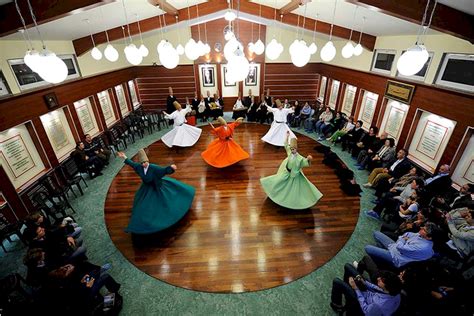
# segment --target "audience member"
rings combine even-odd
[[[348,148],[350,149],[355,143],[359,142],[364,133],[364,130],[362,129],[363,123],[361,120],[358,120],[354,128],[345,134],[341,137],[342,151],[345,151],[347,147]]]
[[[237,119],[241,117],[244,118],[246,117],[247,108],[245,106],[242,102],[240,95],[240,93],[236,102],[233,107],[233,113],[232,117],[233,119]]]
[[[320,120],[315,123],[315,127],[316,133],[320,135],[321,136],[317,139],[320,141],[326,138],[323,133],[322,135],[322,129],[327,126],[330,125],[333,118],[333,114],[330,108],[326,107],[324,112],[320,114],[319,119]]]
[[[368,181],[364,186],[367,187],[376,187],[378,183],[381,179],[398,178],[405,174],[410,168],[410,163],[407,158],[408,152],[406,149],[400,149],[397,154],[397,159],[390,167],[380,168],[374,168],[369,176]]]
[[[107,165],[109,164],[109,160],[111,155],[111,151],[107,148],[103,148],[99,142],[98,143],[97,139],[93,140],[90,134],[86,134],[85,136],[84,145],[84,150],[87,156],[90,157],[96,156],[101,159],[104,164]]]
[[[343,127],[334,132],[330,137],[325,140],[335,143],[341,140],[341,136],[342,137],[354,128],[355,128],[355,125],[353,121],[353,116],[350,116],[346,122],[345,122]]]
[[[88,172],[91,178],[102,175],[101,170],[103,169],[104,165],[101,159],[96,156],[88,157],[85,152],[85,147],[83,142],[77,142],[75,150],[71,154],[71,156],[75,162],[78,168],[82,172]]]

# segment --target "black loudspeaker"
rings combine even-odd
[[[43,96],[43,97],[48,108],[48,109],[52,109],[59,106],[59,103],[57,97],[55,93],[50,93]]]

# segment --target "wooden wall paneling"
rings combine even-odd
[[[33,122],[27,122],[25,125],[33,142],[40,157],[46,169],[48,169],[52,166],[50,166],[50,162],[45,152],[41,142],[40,141],[39,136],[33,126]]]
[[[16,189],[11,182],[2,166],[0,164],[0,190],[14,213],[14,216],[18,218],[22,218],[28,214],[28,211],[19,196]],[[10,220],[15,220],[14,218],[6,217]],[[3,214],[6,215],[6,213]]]
[[[265,79],[266,63],[261,63],[260,66],[260,90],[258,95],[260,99],[260,96],[265,93],[264,87],[265,85]]]
[[[118,100],[115,89],[115,86],[109,89],[108,90],[109,96],[112,103],[112,107],[114,111],[115,115],[118,119],[120,121],[123,119],[122,112],[121,112]]]
[[[96,119],[99,121],[103,128],[103,132],[104,131],[108,129],[105,119],[99,99],[97,95],[97,93],[96,93],[91,96],[93,100],[92,104],[95,109],[94,113],[96,110],[98,115],[97,115]]]
[[[56,168],[59,164],[59,163],[58,159],[50,142],[43,125],[39,117],[36,117],[32,119],[32,124],[33,124],[44,150],[50,162],[51,166],[51,168]]]
[[[379,119],[379,117],[384,99],[385,99],[383,95],[379,95],[377,101],[376,107],[374,113],[374,117],[373,115],[371,126],[376,126],[380,127],[380,125],[377,125],[377,123]]]
[[[0,132],[30,120],[33,117],[38,117],[42,115],[89,96],[134,78],[134,72],[132,67],[123,69],[91,77],[72,80],[59,85],[52,85],[46,88],[31,91],[19,94],[0,100],[0,113],[7,113],[10,115],[2,115],[0,119]],[[58,100],[58,106],[52,109],[48,109],[43,99],[43,95],[54,92]]]
[[[361,95],[361,91],[363,91],[358,87],[356,85],[356,90],[352,106],[351,114],[355,121],[356,115],[356,113],[358,109],[359,95]]]
[[[197,76],[198,71],[193,69],[197,65],[181,65],[173,69],[169,69],[159,66],[141,66],[136,68],[137,83],[142,105],[146,109],[162,109],[166,108],[166,101],[168,94],[168,87],[172,86],[174,94],[179,102],[184,104],[185,100],[185,97],[193,97],[195,91],[199,91],[199,84],[196,84],[195,73]]]
[[[356,100],[354,105],[353,108],[354,124],[358,119],[359,113],[361,109],[362,102],[365,91],[366,90],[360,89],[358,89],[358,94],[356,94]]]
[[[387,109],[387,106],[389,99],[385,97],[383,97],[382,105],[380,110],[378,118],[374,124],[375,125],[378,127],[381,127],[384,116]]]
[[[217,63],[216,66],[216,81],[218,93],[219,96],[222,97],[222,72],[221,74],[222,68],[221,64]]]
[[[454,155],[453,159],[450,164],[451,168],[450,170],[451,174],[455,170],[457,165],[458,165],[459,161],[463,154],[470,140],[470,139],[474,133],[474,127],[469,126],[466,130],[463,137],[461,142],[458,147],[455,154]]]
[[[73,121],[77,131],[78,137],[78,139],[83,139],[84,135],[84,132],[75,108],[74,102],[67,106],[69,109],[70,115]]]
[[[331,91],[332,81],[333,80],[332,78],[328,76],[327,78],[324,97],[323,103],[325,106],[329,106],[329,100]]]
[[[79,125],[76,124],[72,116],[74,114],[72,113],[77,114],[74,108],[73,112],[72,110],[71,112],[70,105],[68,105],[62,108],[65,114],[66,118],[68,122],[69,128],[70,128],[75,140],[77,141],[81,139],[82,134],[79,134],[78,129],[77,131],[78,126],[81,130],[82,132],[82,127],[81,127],[79,122],[78,121]],[[72,105],[73,109],[74,107],[74,105]]]
[[[131,99],[130,90],[127,82],[121,84],[124,90],[124,93],[128,109],[130,110],[128,111],[134,111],[133,103]]]
[[[201,91],[199,79],[199,66],[198,64],[194,64],[193,67],[193,75],[195,83],[195,89],[197,93],[198,97],[199,98],[204,97],[203,92],[204,91]]]
[[[271,90],[271,96],[282,99],[287,98],[291,101],[298,100],[302,103],[307,101],[312,103],[316,100],[319,80],[318,81],[316,70],[314,72],[315,64],[308,64],[306,67],[300,68],[288,63],[276,64],[266,64],[264,83],[265,83],[264,90],[268,88]]]
[[[344,97],[346,89],[346,83],[344,82],[340,82],[340,87],[339,92],[337,105],[336,110],[338,111],[342,111],[343,104],[344,100]]]

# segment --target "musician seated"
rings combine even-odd
[[[245,107],[240,96],[240,94],[233,108],[233,114],[232,118],[235,119],[237,119],[241,117],[244,118],[246,117],[247,107]]]
[[[214,94],[214,102],[211,102],[209,105],[209,112],[210,112],[209,116],[214,118],[212,119],[216,120],[219,116],[223,116],[223,104],[222,99],[221,99],[216,95],[218,94]]]
[[[198,105],[197,110],[196,117],[201,119],[201,121],[205,121],[207,118],[207,110],[205,102],[203,97],[201,94],[201,100],[199,104]]]

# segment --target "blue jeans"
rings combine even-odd
[[[325,125],[324,121],[318,121],[315,125],[316,132],[319,134],[321,133],[322,126],[323,128]]]
[[[378,244],[382,246],[383,248],[370,245],[365,246],[365,251],[374,261],[378,263],[387,264],[392,267],[394,267],[393,261],[392,257],[390,253],[387,249],[389,244],[395,243],[392,239],[382,233],[377,231],[378,232],[374,232],[374,238]]]

